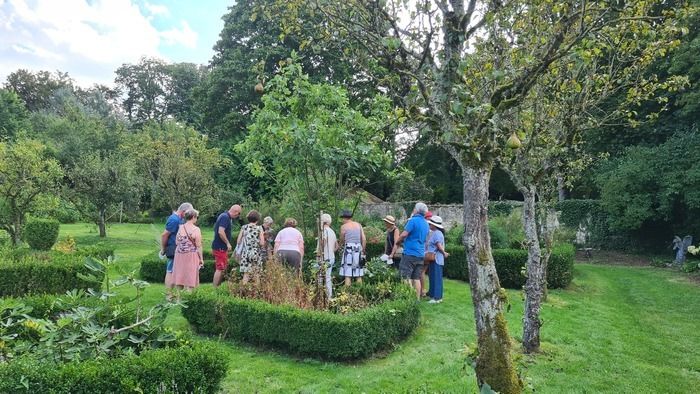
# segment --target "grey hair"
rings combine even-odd
[[[418,202],[417,204],[416,202],[415,208],[414,208],[417,213],[425,215],[424,214],[428,212],[428,208],[426,204],[422,202]]]
[[[332,223],[332,219],[331,215],[325,213],[321,215],[321,223],[330,225]]]
[[[194,209],[192,204],[188,202],[185,202],[180,205],[177,211],[180,212],[186,212],[186,211]]]
[[[185,212],[184,216],[185,220],[190,220],[195,217],[198,217],[200,212],[192,208],[191,208],[186,211]]]

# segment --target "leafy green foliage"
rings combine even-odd
[[[143,57],[135,64],[124,64],[115,71],[116,76],[115,81],[118,89],[126,94],[122,103],[122,107],[128,118],[134,125],[141,126],[149,121],[155,121],[161,123],[170,117],[183,122],[191,126],[199,126],[199,120],[195,99],[195,90],[201,83],[205,75],[204,68],[191,63],[181,63],[169,64],[159,59]]]
[[[45,251],[50,249],[56,242],[58,238],[60,223],[54,219],[30,218],[27,222],[23,237],[32,249]]]
[[[21,132],[29,131],[31,127],[29,120],[29,114],[19,97],[12,91],[4,89],[0,89],[0,141],[12,138]]]
[[[601,189],[601,204],[607,215],[607,221],[612,231],[618,231],[629,234],[639,241],[657,249],[665,247],[674,235],[696,234],[700,233],[700,193],[696,187],[700,182],[700,150],[696,149],[700,141],[700,134],[695,132],[677,134],[666,142],[656,147],[637,147],[629,149],[623,156],[612,162],[608,169],[600,174],[597,181]]]
[[[253,114],[254,121],[244,141],[237,145],[236,149],[251,174],[256,177],[270,177],[278,190],[284,190],[286,202],[297,206],[299,216],[311,223],[320,210],[338,212],[342,202],[350,189],[366,179],[369,173],[388,168],[389,157],[381,148],[382,137],[381,130],[386,124],[388,105],[387,99],[377,98],[369,116],[351,107],[347,91],[343,88],[327,84],[314,84],[302,71],[300,65],[292,60],[267,84],[267,92],[263,97],[263,106]]]
[[[235,339],[259,345],[268,345],[287,352],[334,360],[350,360],[368,357],[375,352],[386,348],[409,335],[418,325],[420,315],[413,291],[403,285],[395,285],[391,291],[391,299],[378,305],[345,315],[311,310],[304,310],[285,305],[272,305],[263,301],[235,298],[219,290],[201,288],[185,296],[188,308],[183,309],[183,314],[198,332],[205,334],[220,334]],[[363,287],[364,291],[370,291],[376,287]]]
[[[35,73],[24,69],[18,69],[8,75],[6,79],[5,88],[15,92],[25,104],[28,111],[34,112],[50,108],[53,95],[57,90],[61,89],[74,90],[73,81],[67,73],[58,71],[54,73],[47,71],[39,71]]]
[[[168,392],[217,393],[228,367],[223,350],[212,344],[196,344],[175,348],[148,350],[138,355],[132,354],[112,359],[105,359],[68,363],[58,363],[33,357],[20,358],[9,363],[0,363],[0,392],[14,392],[27,391],[59,393],[89,393],[93,392],[112,393],[139,392],[147,393]]]
[[[56,191],[63,172],[59,164],[47,155],[46,148],[42,143],[36,140],[17,140],[9,143],[0,142],[0,224],[12,237],[14,245],[18,245],[21,239],[21,235],[27,213],[34,209],[39,194]]]
[[[104,279],[105,291],[89,289],[87,295],[84,291],[71,290],[61,297],[54,300],[47,308],[47,297],[31,297],[28,305],[19,300],[9,300],[0,305],[0,318],[4,323],[0,328],[0,336],[4,341],[13,340],[3,346],[3,359],[14,358],[29,354],[33,357],[59,362],[80,361],[138,353],[153,348],[170,346],[177,343],[178,336],[164,327],[164,322],[168,312],[175,304],[157,304],[145,310],[141,301],[148,283],[136,279],[132,273],[127,273],[112,280],[108,279],[109,271],[116,266],[111,258],[104,261],[87,258],[84,265],[88,273],[78,273],[77,277],[85,281],[91,282],[99,287]],[[119,296],[113,291],[127,284],[135,290],[135,296]],[[34,315],[31,303],[38,307]]]
[[[151,207],[158,212],[169,212],[185,201],[191,202],[203,215],[212,214],[223,208],[223,204],[219,200],[220,190],[213,177],[216,170],[226,167],[228,160],[222,157],[220,149],[209,147],[206,137],[192,128],[171,121],[167,121],[162,124],[148,123],[141,131],[128,140],[125,146],[126,150],[134,153],[143,186],[151,202]]]
[[[527,250],[519,249],[494,249],[492,252],[501,286],[514,289],[520,289],[525,284],[526,278],[524,272],[527,259]],[[561,245],[553,248],[547,268],[547,280],[549,288],[565,288],[570,284],[573,278],[574,248],[570,245]],[[464,247],[448,245],[447,250],[450,255],[445,264],[445,276],[452,279],[469,281],[468,267]]]

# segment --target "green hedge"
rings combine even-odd
[[[525,283],[526,279],[523,274],[525,265],[527,261],[527,251],[519,249],[494,249],[492,253],[501,285],[506,288],[520,289]],[[547,280],[549,288],[565,288],[571,283],[573,276],[574,255],[575,251],[572,245],[562,245],[554,248],[547,267]],[[444,272],[447,278],[469,281],[468,266],[463,246],[448,246],[447,250],[450,256],[446,261]]]
[[[41,218],[30,218],[27,222],[24,228],[23,237],[32,249],[39,250],[49,250],[56,242],[58,237],[60,224],[58,220]]]
[[[165,260],[161,260],[156,253],[152,253],[141,258],[140,271],[140,278],[143,280],[154,283],[158,283],[163,282],[165,276],[167,264]],[[215,269],[215,265],[211,251],[204,251],[204,266],[200,271],[200,282],[212,282]],[[229,267],[233,263],[236,261],[230,261]]]
[[[0,363],[0,393],[28,392],[41,393],[149,393],[176,392],[217,393],[227,370],[226,355],[217,347],[211,344],[196,344],[195,346],[146,351],[139,355],[132,355],[114,359],[98,360],[61,364],[30,358],[22,358],[6,363]]]
[[[380,350],[385,349],[409,335],[418,326],[420,314],[414,293],[407,286],[399,284],[394,287],[394,299],[347,315],[343,315],[320,311],[304,310],[286,305],[273,305],[263,301],[237,298],[230,296],[222,289],[201,288],[190,294],[183,295],[188,305],[181,312],[198,332],[204,334],[222,335],[233,339],[258,345],[264,345],[295,354],[334,360],[353,360],[367,357]]]
[[[30,254],[15,260],[0,260],[0,297],[13,296],[18,297],[33,294],[59,294],[74,289],[98,288],[100,284],[80,278],[78,274],[99,276],[98,273],[94,273],[84,266],[85,256],[78,253],[71,254],[53,253],[34,255]]]

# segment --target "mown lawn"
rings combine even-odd
[[[535,357],[517,356],[518,363],[529,389],[543,393],[691,393],[700,391],[700,286],[689,282],[682,274],[657,268],[577,264],[575,281],[569,289],[552,291],[543,309],[543,353]],[[305,393],[328,392],[426,392],[475,393],[475,378],[471,367],[465,365],[465,348],[475,342],[473,313],[466,283],[447,280],[445,302],[438,305],[422,304],[422,323],[415,334],[388,354],[355,364],[328,363],[291,357],[226,341],[219,342],[230,358],[229,370],[222,387],[224,392],[292,392]],[[155,237],[162,231],[162,225],[111,225],[106,241],[115,245],[121,268],[137,270],[139,257],[156,251]],[[61,226],[61,237],[70,234],[82,245],[99,241],[94,226],[83,224]],[[521,292],[509,291],[512,308],[507,315],[511,332],[516,340],[520,337],[522,306]],[[147,302],[155,303],[163,297],[164,287],[155,283],[147,291]],[[176,311],[167,320],[175,328],[189,330],[187,323]],[[206,248],[214,230],[204,227]]]

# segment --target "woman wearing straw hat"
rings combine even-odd
[[[352,212],[346,209],[341,212],[341,216],[343,223],[340,232],[340,244],[343,245],[342,254],[342,259],[340,269],[340,275],[345,277],[345,285],[348,286],[352,284],[352,278],[356,278],[356,282],[361,283],[364,272],[364,259],[366,248],[366,238],[361,224],[352,220]]]
[[[398,269],[402,254],[402,248],[398,246],[396,242],[400,236],[400,232],[396,224],[396,220],[392,215],[388,215],[383,218],[386,228],[385,253],[393,264],[392,264],[394,268]]]
[[[444,244],[445,246],[443,219],[439,216],[432,216],[428,221],[431,232],[427,248],[427,256],[434,255],[434,261],[429,266],[429,290],[427,295],[432,299],[428,302],[432,304],[442,302],[443,296],[443,270],[445,259],[450,255],[445,251]]]

